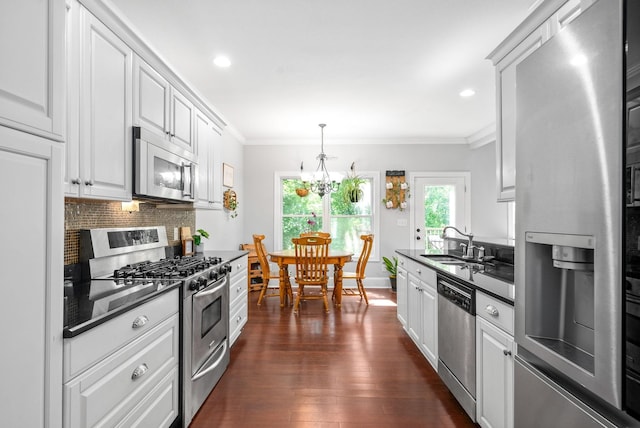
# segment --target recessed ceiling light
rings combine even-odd
[[[472,89],[466,89],[462,91],[458,94],[462,97],[470,97],[474,95],[475,95],[475,91]]]
[[[229,58],[225,56],[218,56],[214,58],[213,63],[217,66],[222,68],[226,68],[230,66],[231,62]]]

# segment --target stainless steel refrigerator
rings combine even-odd
[[[625,313],[625,202],[626,189],[625,146],[627,66],[625,22],[627,4],[623,0],[599,0],[517,66],[516,141],[516,260],[515,269],[516,299],[515,420],[515,427],[561,426],[566,427],[610,426],[634,426],[640,423],[629,416],[633,411],[626,402]]]

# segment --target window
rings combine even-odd
[[[366,181],[361,187],[363,191],[362,198],[356,203],[348,202],[339,190],[323,198],[311,192],[306,197],[301,197],[296,194],[296,188],[302,187],[302,183],[299,177],[294,174],[282,174],[276,173],[276,185],[275,204],[276,210],[274,230],[275,234],[274,244],[276,248],[287,249],[294,248],[291,239],[304,232],[311,231],[323,231],[331,233],[332,240],[331,248],[352,251],[356,256],[360,253],[362,245],[360,235],[371,233],[375,235],[378,229],[376,217],[378,206],[375,202],[379,200],[378,181],[378,173],[358,173]],[[375,244],[371,257],[373,258],[377,248]]]

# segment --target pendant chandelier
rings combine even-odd
[[[323,131],[326,124],[319,124],[321,131],[321,153],[315,158],[319,160],[319,163],[315,173],[312,178],[308,182],[308,186],[311,191],[318,194],[322,198],[324,195],[329,194],[338,190],[340,185],[338,181],[331,179],[325,164],[327,157],[323,149]]]

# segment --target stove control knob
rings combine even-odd
[[[198,281],[196,280],[194,280],[190,282],[189,287],[190,290],[195,291],[199,289]]]
[[[212,280],[217,280],[218,278],[218,270],[214,269],[213,268],[210,272],[209,277]]]

